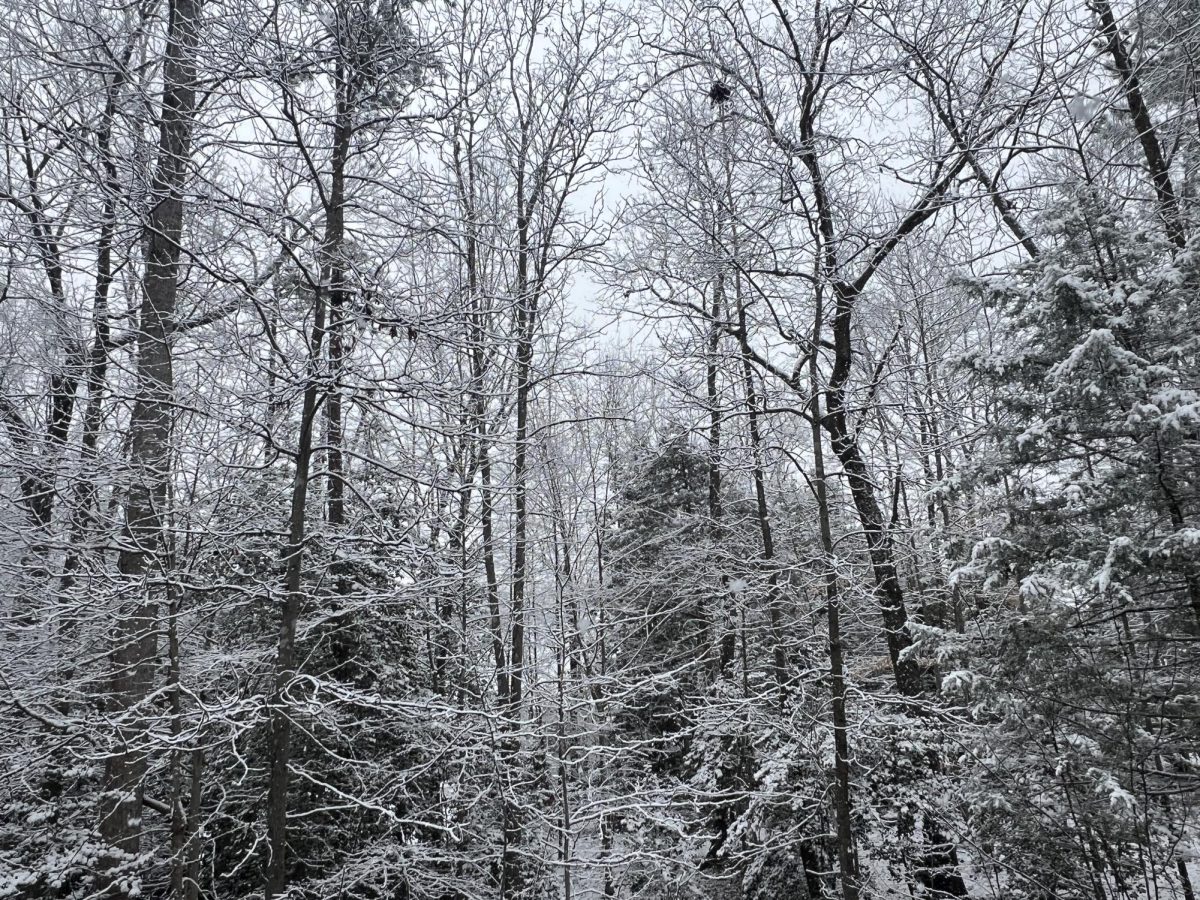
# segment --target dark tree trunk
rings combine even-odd
[[[158,606],[150,581],[163,562],[165,510],[168,494],[173,384],[171,333],[178,289],[180,248],[184,211],[183,188],[186,182],[196,98],[196,57],[202,0],[172,0],[169,13],[158,159],[153,195],[155,200],[147,225],[143,293],[137,333],[137,393],[130,420],[132,478],[126,503],[124,531],[117,563],[126,596],[115,628],[109,713],[116,723],[116,750],[106,759],[99,825],[105,841],[120,852],[136,854],[139,848],[144,781],[148,767],[147,724],[142,707],[153,685],[158,649]]]
[[[516,179],[516,235],[517,247],[515,289],[516,382],[515,407],[516,425],[513,472],[514,533],[510,595],[510,627],[506,673],[508,694],[500,696],[510,731],[503,737],[501,749],[506,766],[505,780],[515,768],[520,748],[520,724],[524,676],[524,645],[528,539],[528,465],[529,409],[533,385],[533,340],[536,332],[538,297],[531,270],[531,244],[532,212],[538,202],[536,186],[531,189],[526,180],[525,155],[529,148],[526,143],[522,148]],[[502,856],[500,893],[503,900],[520,896],[524,888],[524,874],[519,852],[524,830],[519,809],[510,791],[506,790],[502,810],[504,839]]]
[[[811,390],[810,414],[812,426],[814,476],[823,561],[825,569],[826,607],[830,662],[831,699],[835,746],[835,810],[838,864],[843,900],[858,900],[858,873],[855,859],[851,817],[850,780],[850,758],[846,704],[845,666],[840,627],[840,592],[833,554],[834,547],[827,492],[822,439],[819,381],[816,354],[812,353],[809,363],[809,374]],[[813,347],[820,346],[822,311],[819,292],[815,315]]]
[[[781,625],[783,596],[779,584],[779,571],[774,568],[775,550],[767,497],[762,444],[761,423],[763,401],[755,385],[752,359],[748,351],[746,312],[739,285],[735,290],[738,322],[737,326],[741,342],[744,389],[748,416],[748,427],[751,449],[756,508],[764,562],[771,570],[768,578],[767,609],[772,641],[772,656],[773,674],[777,687],[781,707],[786,699],[787,671],[789,663]]]
[[[706,397],[709,415],[708,454],[708,511],[713,529],[716,533],[723,516],[721,457],[722,426],[718,377],[719,373],[718,358],[726,289],[726,274],[721,270],[714,280],[709,332],[706,349]],[[718,664],[720,673],[727,673],[735,658],[737,637],[731,598],[726,590],[722,598],[726,608],[720,613],[721,623]],[[723,587],[727,587],[727,579],[723,572],[721,581]]]
[[[335,75],[339,93],[334,130],[330,187],[324,239],[325,264],[329,294],[329,355],[332,384],[326,402],[326,413],[328,429],[328,452],[327,521],[335,532],[345,525],[345,481],[343,447],[343,406],[340,380],[345,361],[344,322],[347,297],[346,266],[344,255],[345,230],[346,170],[353,133],[353,126],[350,90],[342,69],[339,65]],[[345,593],[345,587],[342,583],[338,592]]]
[[[335,68],[336,111],[333,132],[330,185],[325,210],[325,231],[322,243],[322,286],[315,299],[314,321],[309,344],[308,373],[304,393],[289,520],[289,536],[285,570],[284,603],[277,648],[275,683],[271,701],[270,754],[267,820],[269,858],[266,866],[265,893],[267,900],[287,890],[287,818],[291,723],[287,693],[296,673],[295,637],[305,597],[302,582],[307,496],[310,477],[315,420],[320,402],[325,401],[330,444],[328,455],[327,521],[336,529],[344,524],[344,485],[341,447],[342,431],[340,393],[336,381],[343,354],[341,333],[345,286],[344,243],[345,173],[353,134],[351,86],[340,62]],[[330,363],[335,367],[335,385],[323,395],[319,387],[322,347],[328,330]],[[346,591],[344,572],[334,571],[340,594]]]
[[[832,376],[825,392],[826,411],[820,422],[830,437],[832,448],[846,474],[852,500],[865,535],[881,610],[887,644],[897,687],[905,696],[916,696],[922,689],[920,672],[915,660],[902,656],[912,642],[907,627],[907,613],[895,562],[893,541],[876,496],[876,489],[859,446],[857,435],[852,431],[846,407],[845,386],[852,364],[851,313],[854,295],[849,288],[839,287],[834,323],[835,362]]]
[[[1121,87],[1127,101],[1129,117],[1137,135],[1155,191],[1160,213],[1168,238],[1180,248],[1186,246],[1186,234],[1183,220],[1167,163],[1159,141],[1157,132],[1141,89],[1140,82],[1109,3],[1104,0],[1094,0],[1093,7],[1100,17],[1101,30],[1121,83]]]
[[[265,869],[265,900],[285,892],[287,883],[287,811],[291,718],[287,706],[287,692],[296,673],[296,632],[305,594],[302,586],[303,554],[306,532],[306,506],[311,463],[313,430],[320,400],[318,384],[320,365],[319,359],[325,331],[325,298],[318,295],[309,345],[308,377],[304,392],[290,508],[284,586],[284,601],[279,632],[275,666],[275,681],[271,697],[267,814],[268,857]]]
[[[121,67],[109,82],[101,126],[97,134],[97,145],[105,175],[103,209],[99,234],[92,309],[94,335],[87,362],[86,390],[81,447],[81,469],[72,496],[70,535],[70,546],[65,559],[62,586],[64,593],[71,588],[84,553],[84,548],[97,517],[97,453],[101,428],[111,332],[108,301],[114,276],[112,255],[118,195],[120,191],[118,172],[111,145],[113,126],[121,90],[125,82],[125,68],[132,54],[133,44],[131,40],[121,58]],[[64,622],[67,630],[74,626],[74,615],[70,613]]]

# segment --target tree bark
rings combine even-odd
[[[306,506],[311,463],[314,424],[321,398],[319,389],[320,357],[326,322],[325,297],[318,295],[309,345],[308,374],[303,399],[289,517],[289,536],[285,559],[284,600],[277,646],[275,681],[271,698],[267,810],[268,856],[265,872],[265,900],[285,892],[287,883],[287,811],[291,718],[287,708],[287,692],[296,673],[295,637],[305,595],[302,587],[303,555],[306,533]]]
[[[328,441],[327,462],[326,520],[335,533],[345,525],[342,398],[338,381],[344,362],[343,323],[346,298],[345,233],[346,170],[354,134],[354,77],[340,58],[335,62],[333,74],[335,105],[330,166],[330,187],[325,199],[325,227],[321,249],[322,288],[318,292],[309,349],[309,372],[304,394],[290,514],[284,604],[276,661],[276,682],[272,699],[268,809],[269,860],[266,877],[266,899],[287,889],[286,829],[291,717],[287,711],[287,689],[295,674],[295,634],[304,599],[302,587],[303,549],[306,533],[305,509],[310,475],[314,424],[319,404],[325,402]],[[321,350],[327,332],[332,385],[322,393],[319,388]],[[335,560],[331,568],[339,596],[350,591],[345,568]],[[348,651],[335,633],[342,623],[340,617],[334,617],[333,651],[340,663],[348,662]]]
[[[327,522],[336,531],[345,525],[344,493],[345,483],[343,448],[343,409],[340,379],[344,365],[345,349],[343,330],[347,295],[344,244],[345,235],[346,169],[353,133],[351,86],[348,81],[340,63],[334,71],[338,94],[333,140],[330,187],[324,239],[329,297],[329,354],[332,383],[326,402],[328,444]],[[339,585],[339,592],[344,593],[344,585]]]
[[[721,320],[724,313],[726,286],[726,273],[723,268],[717,274],[714,281],[711,309],[709,313],[709,331],[706,349],[706,398],[709,414],[708,455],[708,511],[714,533],[718,530],[723,514],[721,463],[721,414],[718,378],[719,374],[718,358],[722,328]],[[732,598],[727,588],[727,576],[722,572],[722,599],[725,609],[721,611],[722,627],[719,646],[718,670],[721,674],[728,672],[735,658],[737,638]],[[714,252],[718,249],[718,241],[713,240]]]
[[[766,489],[760,418],[763,404],[754,382],[753,364],[747,341],[747,317],[739,283],[734,291],[738,318],[737,327],[741,342],[744,389],[746,400],[756,507],[764,564],[771,568],[768,578],[767,609],[772,639],[772,663],[781,709],[786,699],[788,660],[781,623],[782,592],[779,586],[779,571],[774,568],[775,550]]]
[[[1157,132],[1141,89],[1140,82],[1109,3],[1104,0],[1093,0],[1093,8],[1099,16],[1102,34],[1106,41],[1128,105],[1128,113],[1137,135],[1155,191],[1160,213],[1168,238],[1180,248],[1186,246],[1187,238],[1183,220],[1167,163],[1157,136]]]
[[[538,202],[537,196],[528,197],[523,158],[518,169],[516,191],[517,221],[516,302],[516,391],[515,404],[516,426],[513,470],[514,508],[513,564],[510,592],[510,635],[507,673],[508,691],[503,703],[513,732],[503,740],[506,762],[512,767],[520,748],[520,721],[524,675],[524,644],[528,530],[528,464],[529,408],[532,391],[533,342],[537,324],[538,286],[533,283],[530,270],[532,210]],[[505,846],[502,862],[501,896],[506,900],[520,895],[525,885],[517,847],[524,836],[518,808],[506,792],[504,814]]]
[[[104,173],[104,196],[100,229],[97,241],[96,273],[93,291],[92,314],[94,335],[87,362],[86,389],[80,459],[81,469],[73,493],[71,510],[70,541],[61,582],[64,593],[72,588],[84,551],[84,546],[97,517],[97,463],[111,335],[109,307],[109,295],[114,278],[112,253],[116,224],[116,213],[120,184],[111,144],[112,135],[120,94],[126,80],[126,68],[132,55],[134,42],[131,38],[120,59],[120,67],[107,85],[105,107],[97,137],[97,145]],[[65,621],[65,629],[74,627],[74,615],[70,614]]]
[[[851,816],[850,781],[850,755],[848,739],[844,656],[840,630],[840,593],[833,552],[834,548],[826,483],[821,427],[819,376],[816,353],[812,353],[809,363],[814,478],[823,561],[825,569],[826,609],[829,646],[831,698],[835,749],[835,810],[838,864],[843,900],[858,900],[858,876],[854,852]],[[814,324],[813,347],[820,347],[822,319],[821,296],[818,290]]]
[[[171,330],[177,298],[184,209],[183,189],[187,178],[196,96],[196,57],[203,0],[172,0],[169,12],[157,170],[153,194],[156,202],[149,215],[143,290],[137,334],[137,393],[130,420],[132,477],[125,509],[125,521],[117,568],[125,585],[125,603],[115,628],[109,710],[116,727],[115,750],[106,760],[100,808],[100,831],[107,844],[125,855],[139,852],[144,783],[148,765],[148,723],[141,707],[152,689],[158,649],[158,608],[150,582],[164,551],[164,514],[168,493],[173,384]]]
[[[903,656],[912,642],[907,627],[907,613],[895,563],[892,537],[885,523],[868,467],[860,449],[856,433],[852,432],[845,404],[845,385],[850,372],[852,360],[851,313],[855,295],[851,287],[839,284],[833,329],[835,350],[834,370],[825,391],[826,411],[820,422],[830,437],[832,448],[846,474],[852,499],[866,538],[892,666],[897,687],[904,696],[915,696],[921,692],[920,672],[915,660]]]

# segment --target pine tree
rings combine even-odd
[[[994,453],[977,464],[976,488],[995,492],[1007,521],[1002,533],[977,545],[969,571],[1013,584],[1014,591],[988,615],[982,652],[969,676],[960,673],[952,680],[985,728],[976,805],[981,833],[1028,879],[1018,888],[1028,896],[1110,896],[1141,879],[1177,870],[1173,847],[1190,826],[1191,810],[1170,798],[1189,778],[1199,736],[1189,698],[1200,686],[1200,585],[1196,551],[1200,537],[1200,496],[1195,474],[1200,450],[1200,343],[1200,256],[1189,250],[1177,251],[1154,222],[1144,223],[1086,184],[1061,197],[1044,224],[1051,246],[1012,277],[973,285],[1004,317],[996,350],[974,354],[968,361],[982,389],[995,396]],[[1013,835],[1004,824],[1013,814],[1022,816],[1023,828]]]

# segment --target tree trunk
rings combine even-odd
[[[536,319],[536,302],[525,287],[518,299],[518,320],[516,426],[513,472],[514,486],[514,536],[510,615],[511,622],[508,706],[512,715],[518,715],[522,700],[524,659],[525,602],[527,581],[528,523],[528,448],[530,395],[532,391],[532,342]]]
[[[340,60],[333,69],[336,100],[329,192],[325,210],[325,229],[322,242],[322,287],[317,296],[309,348],[309,371],[304,393],[289,521],[289,540],[284,588],[285,598],[277,651],[276,677],[271,706],[270,762],[267,818],[269,853],[265,891],[267,900],[287,889],[287,814],[291,717],[287,710],[287,691],[296,673],[295,635],[305,596],[302,586],[303,548],[306,536],[306,508],[315,420],[320,402],[325,401],[329,437],[327,499],[327,522],[336,530],[344,524],[344,482],[341,447],[342,439],[341,396],[336,382],[343,360],[342,319],[345,296],[345,265],[343,257],[345,236],[346,170],[353,133],[352,85]],[[322,345],[327,331],[334,385],[322,396],[318,386]],[[333,570],[339,595],[348,590],[344,574],[335,562]],[[345,662],[346,653],[334,638],[334,652]]]
[[[518,174],[517,195],[517,237],[518,247],[516,281],[516,391],[515,404],[516,426],[513,472],[514,502],[513,566],[510,593],[510,635],[507,673],[508,691],[504,704],[512,732],[503,741],[505,764],[514,769],[520,748],[520,722],[524,674],[524,643],[528,529],[528,462],[529,408],[532,391],[533,342],[537,319],[537,294],[530,275],[530,238],[531,218],[525,194],[524,169]],[[524,836],[519,809],[507,791],[504,806],[505,847],[502,862],[501,895],[506,900],[520,895],[524,886],[524,876],[517,848]]]
[[[820,422],[830,437],[832,448],[846,474],[852,499],[866,538],[892,666],[897,687],[904,696],[915,696],[921,692],[920,671],[914,659],[902,657],[912,642],[907,627],[907,613],[895,563],[893,543],[876,496],[876,490],[858,443],[857,436],[851,429],[845,404],[845,386],[852,363],[851,314],[854,295],[848,287],[840,286],[836,289],[838,298],[834,321],[835,364],[832,376],[825,392],[826,411]]]
[[[738,333],[741,339],[743,376],[746,401],[756,507],[764,563],[771,569],[768,579],[767,609],[772,641],[773,676],[776,682],[781,707],[785,703],[788,661],[781,623],[782,592],[779,586],[779,571],[774,567],[775,551],[766,490],[760,416],[763,403],[755,386],[752,361],[747,340],[747,317],[739,283],[735,289],[738,321]]]
[[[171,0],[166,48],[158,162],[153,194],[156,202],[149,215],[143,291],[137,334],[137,393],[130,420],[132,476],[117,567],[125,586],[125,601],[115,628],[109,712],[116,724],[116,750],[106,759],[99,828],[107,844],[127,855],[139,852],[143,791],[148,762],[148,723],[141,707],[152,689],[158,649],[158,609],[149,580],[159,566],[163,547],[163,516],[168,494],[173,383],[171,332],[178,288],[180,249],[184,210],[183,188],[186,181],[196,97],[196,51],[199,34],[202,0]]]
[[[708,454],[708,509],[711,525],[719,540],[718,527],[723,515],[721,464],[721,415],[718,379],[719,372],[718,357],[726,288],[726,274],[723,269],[718,272],[714,281],[712,304],[709,314],[709,332],[706,350],[706,397],[709,415]],[[735,658],[737,637],[732,597],[727,589],[727,576],[722,572],[721,582],[723,590],[722,597],[725,608],[720,615],[722,627],[719,646],[718,671],[723,674],[728,672]]]
[[[71,589],[83,556],[84,548],[97,517],[97,453],[103,413],[103,399],[106,385],[110,334],[109,294],[114,279],[112,253],[116,222],[116,210],[120,184],[111,146],[112,131],[121,90],[125,82],[125,68],[132,54],[133,44],[131,40],[121,58],[121,65],[108,86],[102,122],[97,134],[97,143],[105,178],[101,225],[97,242],[96,272],[93,292],[92,313],[94,336],[87,363],[85,400],[81,446],[81,469],[73,493],[70,526],[70,546],[67,552],[61,585],[64,594]],[[76,622],[72,611],[64,620],[64,630],[70,631]]]
[[[346,277],[346,262],[344,258],[346,188],[345,174],[353,133],[353,126],[350,89],[342,68],[339,64],[335,72],[338,94],[333,140],[330,189],[323,246],[329,293],[329,355],[332,384],[326,402],[326,412],[328,431],[328,449],[327,522],[337,533],[345,524],[344,496],[343,413],[340,379],[344,365],[345,349],[343,330],[347,296]],[[339,593],[345,593],[344,585],[339,585]]]
[[[857,871],[855,863],[851,816],[850,783],[850,758],[846,704],[845,669],[840,630],[840,599],[827,491],[821,430],[819,379],[816,354],[812,353],[809,364],[814,477],[823,560],[825,567],[826,607],[830,660],[830,679],[835,748],[835,808],[838,866],[844,900],[858,900]],[[819,348],[822,312],[819,293],[815,317],[813,346]]]
[[[296,661],[295,644],[297,625],[305,595],[302,587],[303,555],[306,532],[305,512],[311,463],[313,430],[320,400],[318,385],[321,347],[325,329],[325,298],[318,295],[309,345],[308,377],[304,392],[289,517],[289,529],[284,586],[284,601],[279,632],[275,666],[275,682],[271,698],[267,811],[268,855],[265,877],[265,900],[285,892],[287,881],[286,854],[286,828],[291,718],[287,708],[287,692],[294,677]]]
[[[1106,0],[1094,0],[1093,8],[1100,17],[1101,31],[1106,41],[1127,102],[1129,116],[1137,135],[1155,191],[1160,213],[1168,238],[1180,248],[1186,246],[1186,232],[1166,159],[1163,154],[1155,126],[1141,89],[1140,82],[1121,35],[1110,5]]]

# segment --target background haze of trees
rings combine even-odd
[[[1175,0],[2,0],[0,57],[0,897],[351,898],[398,900],[952,898],[1196,900],[1200,745],[1200,3]]]

